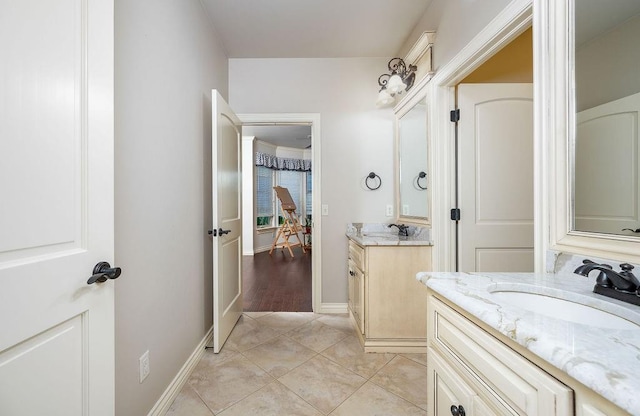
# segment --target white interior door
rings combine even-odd
[[[219,352],[243,312],[242,267],[242,205],[241,134],[241,122],[217,91],[212,90],[212,168],[213,243],[214,353]]]
[[[114,253],[113,170],[113,0],[1,0],[0,7],[0,151],[0,415],[112,416],[114,412],[114,337],[113,282],[86,284],[94,266],[101,261],[113,262]]]
[[[532,84],[460,84],[458,88],[458,105],[460,110],[459,133],[459,207],[461,211],[461,219],[459,223],[459,271],[534,271],[533,237],[533,101]]]
[[[575,230],[617,234],[638,235],[632,231],[640,228],[640,186],[638,182],[638,173],[640,157],[640,136],[638,122],[640,118],[640,92],[578,113],[575,152]]]

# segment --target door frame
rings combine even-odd
[[[316,313],[322,313],[322,275],[321,268],[322,264],[321,247],[321,226],[322,216],[316,214],[321,212],[322,199],[321,196],[321,150],[320,113],[245,113],[247,114],[236,114],[243,124],[270,124],[277,123],[286,124],[307,123],[311,123],[311,130],[312,170],[313,174],[312,181],[312,208],[314,213],[313,218],[312,248],[311,252],[312,260],[312,310]]]
[[[429,119],[433,121],[428,127],[432,143],[429,163],[433,170],[433,177],[440,178],[432,183],[433,218],[442,220],[432,222],[432,237],[439,243],[433,246],[433,269],[440,271],[455,271],[456,240],[454,222],[449,220],[450,210],[454,208],[456,183],[455,160],[455,126],[450,120],[449,112],[456,108],[456,85],[499,51],[533,25],[533,0],[514,0],[479,33],[452,59],[439,70],[431,80],[428,94],[432,97]],[[540,200],[540,166],[539,137],[534,130],[534,202]],[[540,267],[544,267],[544,259],[538,226],[534,228],[534,262],[536,271],[541,271]],[[534,82],[534,127],[538,114],[538,90]],[[542,213],[537,203],[534,205],[534,222],[541,218]],[[542,64],[534,58],[534,78]],[[534,56],[538,37],[534,32]]]

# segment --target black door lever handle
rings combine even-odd
[[[218,235],[221,236],[222,236],[231,232],[231,230],[224,230],[221,228],[219,228],[218,231]]]
[[[94,267],[93,271],[93,275],[87,280],[87,284],[92,284],[96,282],[102,283],[109,279],[114,279],[118,278],[121,274],[121,268],[117,267],[112,268],[108,262],[98,262]]]

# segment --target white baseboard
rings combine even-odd
[[[315,313],[336,314],[344,314],[348,312],[348,303],[321,303],[319,310],[315,311]]]
[[[258,247],[254,248],[254,253],[256,254],[261,253],[267,251],[268,251],[271,249],[271,245],[267,245],[267,246]]]
[[[169,385],[162,395],[148,414],[148,416],[162,416],[166,414],[174,400],[178,395],[194,369],[200,360],[205,351],[205,346],[210,343],[213,337],[213,327],[211,327],[205,336],[198,345]]]

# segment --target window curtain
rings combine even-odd
[[[259,152],[256,152],[256,157],[255,162],[256,166],[262,166],[270,169],[277,170],[292,171],[307,172],[311,172],[311,160],[301,159],[283,158],[272,155]]]

